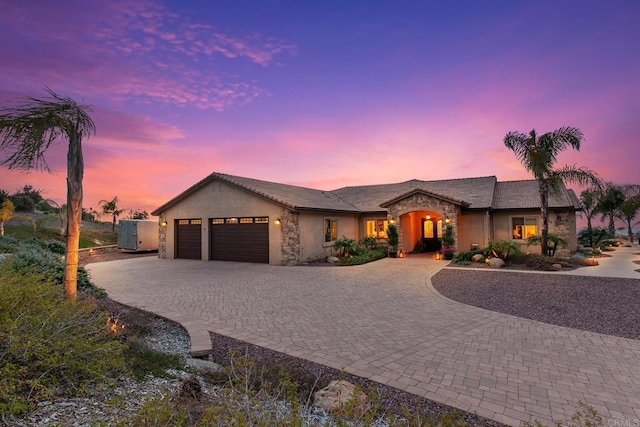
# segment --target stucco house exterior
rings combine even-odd
[[[332,248],[336,240],[345,237],[358,240],[369,236],[385,241],[388,224],[397,224],[400,237],[400,249],[409,254],[418,243],[431,250],[439,249],[443,229],[449,223],[453,228],[458,252],[485,246],[492,240],[512,239],[520,244],[525,252],[540,253],[540,246],[526,246],[525,241],[529,236],[539,234],[541,219],[537,181],[531,180],[498,182],[496,176],[426,181],[416,179],[399,183],[347,187],[326,191],[224,174],[214,172],[152,212],[159,217],[159,258],[180,258],[267,263],[277,265],[293,265],[327,256],[334,253]],[[564,252],[576,251],[576,215],[578,200],[574,192],[563,187],[559,194],[550,196],[549,231],[565,238],[570,243]]]

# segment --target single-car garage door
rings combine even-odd
[[[243,217],[239,218],[215,218],[210,221],[210,233],[211,259],[214,260],[261,263],[269,263],[269,222],[268,217]]]
[[[202,260],[201,253],[202,253],[201,246],[202,242],[201,229],[202,219],[178,219],[176,222],[176,258]]]

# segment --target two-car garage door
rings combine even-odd
[[[269,263],[269,246],[268,217],[241,217],[239,218],[214,218],[209,221],[210,260],[214,260],[261,263]],[[182,219],[176,221],[176,258],[202,259],[201,249],[202,243],[201,219]]]

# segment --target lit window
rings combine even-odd
[[[538,234],[537,218],[514,217],[512,220],[512,233],[513,239],[520,240],[525,240],[529,238]]]
[[[191,219],[191,224],[194,225],[200,225],[202,224],[202,220],[200,219],[193,219],[192,221]]]
[[[256,217],[255,219],[255,223],[259,223],[263,224],[264,223],[268,223],[269,221],[268,217]]]
[[[214,218],[216,219],[212,219],[212,224],[216,225],[223,224],[224,224],[224,219],[222,218]]]
[[[328,243],[328,242],[332,242],[337,240],[338,230],[337,232],[338,226],[337,220],[329,219],[324,219],[324,241]]]
[[[240,218],[240,223],[242,224],[246,224],[253,223],[253,218]]]
[[[238,222],[238,218],[228,218],[224,221],[228,224],[237,224]]]
[[[387,234],[388,222],[387,220],[367,220],[365,226],[366,224],[366,236],[381,239],[387,238]]]

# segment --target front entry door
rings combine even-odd
[[[441,243],[439,239],[438,232],[437,222],[433,219],[422,219],[422,236],[423,244],[427,252],[434,252],[440,250],[441,246]]]

